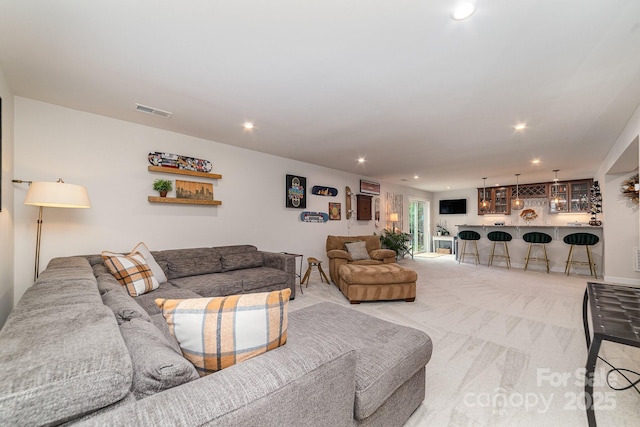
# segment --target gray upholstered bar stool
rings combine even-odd
[[[487,234],[488,239],[493,242],[491,253],[489,259],[488,266],[491,266],[494,258],[503,258],[506,260],[507,266],[510,270],[510,259],[507,242],[511,241],[512,237],[509,233],[502,231],[493,231]],[[496,245],[499,241],[503,243],[504,251],[502,255],[496,255],[495,252]]]
[[[563,239],[565,243],[571,245],[568,257],[566,262],[565,273],[569,275],[572,264],[589,265],[591,275],[592,275],[597,279],[596,265],[591,251],[591,247],[599,242],[599,237],[593,234],[580,232],[582,233],[573,233],[566,236]],[[575,245],[580,246],[585,246],[587,254],[588,261],[573,261],[573,254]]]
[[[479,255],[477,245],[477,241],[481,238],[480,234],[474,231],[469,230],[465,230],[458,233],[458,238],[463,241],[462,249],[458,255],[458,263],[462,262],[465,255],[473,255],[475,259],[476,266],[479,262]],[[474,248],[474,252],[466,252],[467,241],[472,241]]]
[[[524,270],[525,272],[527,269],[530,261],[544,261],[546,265],[546,269],[548,274],[550,272],[548,255],[547,257],[546,245],[552,241],[552,237],[546,233],[538,232],[528,232],[530,233],[525,233],[522,237],[525,242],[529,243],[528,248]],[[533,245],[538,245],[542,246],[543,252],[544,257],[531,257],[531,253]]]

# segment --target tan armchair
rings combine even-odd
[[[328,235],[326,242],[326,250],[329,261],[329,268],[331,280],[336,284],[338,283],[338,269],[340,265],[348,264],[373,265],[396,262],[395,252],[388,249],[381,249],[381,245],[379,237],[374,235],[358,236],[336,236]],[[366,248],[370,258],[366,260],[353,260],[346,248],[344,244],[357,241],[364,241],[366,244]]]

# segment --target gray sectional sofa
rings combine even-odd
[[[242,426],[346,426],[350,425],[398,426],[403,424],[425,397],[425,366],[431,357],[432,345],[430,338],[421,331],[386,322],[332,303],[321,303],[288,313],[288,342],[283,346],[202,378],[184,357],[153,300],[157,298],[187,298],[280,289],[287,285],[294,293],[292,256],[262,252],[263,265],[257,265],[258,255],[230,256],[258,252],[252,245],[152,252],[169,279],[158,288],[135,299],[107,272],[99,256],[68,257],[53,259],[34,285],[27,290],[10,315],[0,334],[0,425],[45,425],[184,426],[207,425]]]

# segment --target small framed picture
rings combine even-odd
[[[341,220],[341,203],[339,203],[329,202],[329,220]]]
[[[378,183],[373,182],[364,180],[360,180],[360,192],[366,194],[379,195],[380,193],[380,184]]]
[[[214,200],[213,184],[207,183],[188,181],[176,180],[176,197],[179,198],[203,200]]]

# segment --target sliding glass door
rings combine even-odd
[[[425,252],[429,251],[428,243],[431,239],[429,234],[430,226],[430,206],[429,201],[409,198],[409,232],[413,239],[413,254]]]

